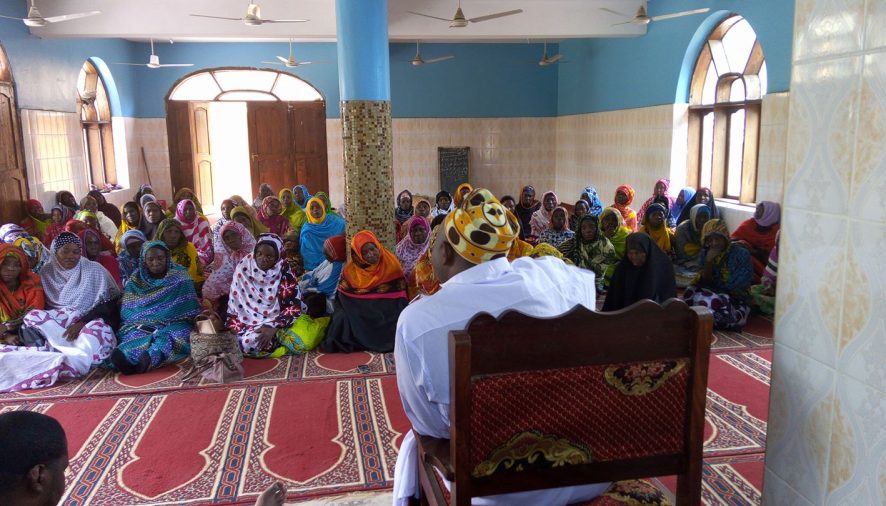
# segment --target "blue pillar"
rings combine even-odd
[[[349,238],[361,230],[369,230],[376,234],[383,245],[393,250],[395,243],[393,210],[394,206],[391,106],[390,99],[390,65],[387,22],[387,0],[336,0],[337,43],[344,164],[346,213],[348,223],[347,232]]]

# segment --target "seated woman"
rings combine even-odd
[[[330,198],[326,192],[320,191],[315,194],[314,197],[319,199],[324,203],[326,213],[330,215],[334,215],[340,218],[342,217],[332,205]]]
[[[373,233],[365,230],[357,233],[351,241],[351,260],[344,267],[338,289],[331,321],[320,349],[325,352],[349,352],[363,350],[379,352],[393,352],[396,324],[400,313],[408,303],[404,273],[395,255],[383,247]]]
[[[190,336],[194,318],[201,312],[193,282],[185,269],[172,263],[170,249],[161,241],[152,241],[144,244],[141,251],[139,268],[126,285],[121,304],[121,326],[118,334],[119,344],[111,353],[107,364],[124,374],[138,374],[187,358],[190,353]]]
[[[46,213],[42,204],[37,199],[29,199],[25,205],[25,209],[27,216],[20,224],[31,236],[38,237],[43,237],[47,228],[51,223],[51,215]]]
[[[222,250],[218,255],[221,261],[218,266],[208,277],[203,287],[202,295],[219,314],[226,314],[227,301],[234,273],[241,260],[254,251],[256,243],[255,239],[249,231],[239,223],[234,220],[223,226],[220,234]]]
[[[689,219],[689,214],[692,208],[693,207],[698,204],[705,204],[710,210],[711,219],[719,219],[720,217],[716,202],[710,189],[706,187],[702,187],[688,200],[681,210],[680,214],[677,218],[677,225]]]
[[[647,209],[639,231],[650,236],[653,240],[669,257],[673,256],[673,233],[666,225],[667,210],[663,204],[657,202],[650,205]]]
[[[307,204],[312,197],[308,189],[305,185],[297,185],[292,188],[294,204],[303,210],[306,210]]]
[[[535,244],[543,232],[549,228],[553,211],[559,204],[559,200],[556,194],[552,191],[548,191],[543,195],[541,207],[532,214],[529,222],[530,230],[530,235],[534,240],[525,239],[529,242]]]
[[[416,216],[411,218],[404,223],[407,235],[397,243],[395,251],[404,273],[407,283],[408,296],[410,300],[417,295],[418,289],[415,277],[415,265],[429,247],[430,227],[429,223],[421,216]]]
[[[115,251],[119,254],[123,246],[120,244],[123,234],[131,230],[139,230],[142,219],[141,209],[137,203],[129,201],[125,203],[121,208],[122,221],[114,240]]]
[[[172,218],[167,218],[162,220],[155,235],[155,239],[164,242],[169,249],[173,263],[185,268],[193,281],[198,292],[206,278],[195,247],[185,237],[180,223],[176,220]]]
[[[255,238],[264,233],[269,233],[269,230],[260,221],[251,205],[245,206],[236,206],[231,212],[232,220],[237,222],[244,226],[253,236]]]
[[[670,208],[668,224],[668,228],[674,228],[679,224],[678,219],[684,209],[696,194],[695,188],[691,187],[684,187],[677,196]]]
[[[441,285],[433,270],[432,259],[432,249],[430,245],[435,244],[436,236],[442,228],[439,223],[432,223],[429,241],[429,247],[417,262],[414,268],[415,276],[415,280],[419,295],[429,296],[440,290]],[[532,246],[522,241],[518,241],[527,247],[524,251],[523,247],[515,251],[513,247],[508,257],[509,261],[512,261],[528,252],[532,250]],[[438,221],[435,217],[434,222]],[[512,259],[511,252],[514,255]]]
[[[751,255],[754,271],[753,282],[759,283],[770,254],[776,243],[776,239],[780,226],[780,204],[769,201],[763,201],[757,204],[754,216],[741,223],[732,234],[731,240],[749,251]]]
[[[636,232],[638,227],[637,216],[634,210],[630,206],[634,199],[635,193],[632,187],[628,185],[621,185],[616,190],[613,206],[616,209],[621,213],[626,226],[631,229],[631,231]]]
[[[299,233],[291,230],[281,237],[283,242],[284,250],[284,258],[289,265],[292,272],[296,278],[300,278],[305,272],[304,265],[304,261],[301,255]]]
[[[435,195],[435,205],[431,212],[431,219],[435,218],[439,215],[445,215],[453,210],[453,203],[451,194],[448,191],[442,190]]]
[[[292,191],[288,188],[284,188],[279,191],[278,196],[282,206],[282,210],[281,214],[289,221],[290,229],[297,234],[300,232],[301,228],[307,220],[306,214],[302,208],[294,202],[294,197]]]
[[[600,215],[600,225],[604,235],[612,244],[614,248],[617,260],[619,261],[624,257],[626,249],[626,239],[632,232],[630,228],[626,226],[624,219],[620,211],[613,207],[606,207]],[[604,272],[604,286],[608,286],[618,262],[610,265]]]
[[[164,213],[159,203],[154,200],[148,199],[143,205],[143,218],[140,223],[139,228],[148,240],[152,240],[159,237],[157,235],[157,229],[162,221],[164,220]]]
[[[98,210],[98,202],[91,196],[87,195],[80,201],[80,211],[89,211],[95,216],[98,230],[108,239],[113,240],[117,234],[117,225],[108,217],[102,212]]]
[[[753,300],[753,305],[760,310],[761,313],[767,316],[773,316],[775,312],[775,300],[777,279],[779,239],[778,234],[776,237],[776,243],[771,252],[765,269],[761,278],[761,283],[750,286],[750,293]]]
[[[89,260],[98,263],[108,271],[121,289],[123,285],[120,270],[116,259],[110,252],[101,250],[101,245],[100,234],[92,228],[87,228],[82,230],[77,234],[82,244],[81,254]]]
[[[585,188],[580,196],[580,200],[584,201],[588,206],[588,212],[595,216],[600,216],[604,208],[597,191],[592,185]]]
[[[198,259],[204,267],[211,265],[214,258],[214,249],[211,236],[209,223],[208,219],[203,216],[198,214],[196,204],[189,199],[183,199],[178,202],[175,214],[177,221],[181,224],[181,228],[185,238],[189,242],[194,245],[198,255]]]
[[[113,222],[115,226],[119,228],[122,224],[122,215],[120,210],[112,204],[108,203],[103,193],[98,190],[92,190],[87,194],[97,202],[97,210],[102,213]]]
[[[272,195],[265,198],[258,213],[259,220],[268,228],[270,232],[280,237],[286,234],[290,229],[289,220],[282,215],[282,204],[276,196]]]
[[[598,217],[591,214],[586,214],[579,223],[579,229],[575,236],[561,244],[559,248],[565,258],[569,260],[576,266],[593,271],[596,277],[595,282],[597,291],[602,292],[605,284],[604,274],[608,267],[618,262],[614,247],[600,230]]]
[[[231,199],[224,199],[219,206],[221,215],[215,223],[211,225],[210,230],[214,250],[217,252],[223,251],[222,240],[220,234],[221,228],[232,220],[230,213],[236,207]]]
[[[241,348],[245,354],[259,358],[269,357],[278,358],[292,351],[284,336],[278,331],[289,328],[301,311],[298,284],[282,255],[283,244],[275,234],[263,234],[258,237],[254,250],[243,258],[236,267],[230,289],[227,313],[229,327],[237,332]]]
[[[721,330],[741,331],[750,313],[749,288],[752,282],[753,268],[749,251],[730,243],[728,228],[722,220],[710,220],[705,225],[701,233],[703,248],[702,253],[704,260],[703,268],[694,281],[684,292],[683,299],[690,305],[707,307],[713,312],[714,328]]]
[[[574,205],[572,214],[569,218],[569,229],[574,231],[577,230],[579,221],[582,217],[590,212],[590,207],[587,201],[580,199]]]
[[[270,184],[266,183],[261,183],[260,185],[258,194],[253,202],[252,206],[257,213],[260,211],[266,197],[274,195],[274,191]]]
[[[109,356],[115,345],[114,328],[119,325],[119,288],[105,269],[97,263],[88,260],[81,255],[82,246],[78,236],[68,232],[61,232],[52,244],[52,260],[40,273],[47,310],[35,309],[26,314],[23,320],[24,334],[30,337],[30,345],[0,353],[0,392],[46,387],[52,385],[59,379],[70,379],[82,376]]]
[[[557,207],[551,214],[551,220],[548,229],[542,232],[539,238],[539,243],[547,243],[556,248],[560,246],[563,242],[574,237],[575,232],[568,227],[567,222],[567,212],[565,208],[561,207]]]
[[[463,200],[466,195],[473,191],[473,187],[468,183],[461,183],[457,188],[454,195],[454,204],[456,208],[461,205]]]
[[[396,234],[395,240],[399,243],[404,238],[408,232],[403,226],[414,214],[415,210],[413,204],[413,198],[412,193],[408,190],[403,190],[397,195],[395,205],[393,212],[394,223]]]
[[[178,205],[182,200],[190,200],[194,205],[198,214],[205,217],[203,209],[201,204],[195,193],[191,188],[183,187],[176,192],[173,199],[173,205],[169,213],[175,215],[173,214],[177,211]]]
[[[44,244],[51,245],[52,242],[57,235],[64,231],[65,224],[71,219],[73,218],[73,212],[65,206],[57,205],[51,209],[50,214],[51,218],[51,222],[46,229],[44,235],[40,238]]]
[[[70,212],[71,216],[72,215],[77,212],[80,208],[75,197],[71,192],[66,190],[62,190],[57,192],[55,196],[56,204],[66,207]]]
[[[27,258],[23,251],[13,245],[0,243],[0,345],[21,346],[26,344],[19,339],[19,330],[23,317],[30,311],[34,309],[44,309],[44,294],[39,276],[31,272]]]
[[[431,221],[431,209],[432,207],[428,199],[423,197],[416,197],[414,207],[415,205],[415,215],[423,217],[429,222]]]
[[[306,272],[299,281],[299,288],[304,299],[313,293],[319,293],[326,297],[327,305],[326,313],[332,313],[334,300],[346,257],[346,240],[344,234],[328,238],[324,244],[325,260],[314,270]]]
[[[142,246],[147,240],[144,235],[138,230],[129,230],[120,238],[121,249],[117,258],[121,279],[124,286],[129,279],[138,269]]]
[[[604,311],[615,311],[629,306],[640,300],[648,299],[661,303],[676,296],[676,288],[672,264],[668,257],[653,241],[646,233],[631,233],[626,240],[626,253],[615,269],[602,309]]]
[[[677,227],[674,238],[674,250],[675,254],[674,265],[677,286],[683,288],[687,287],[701,270],[704,264],[701,254],[702,245],[700,234],[704,226],[710,218],[710,208],[703,204],[696,204],[690,212],[690,219],[682,223]]]
[[[323,245],[327,238],[345,233],[345,221],[336,215],[330,215],[326,211],[323,201],[316,197],[309,199],[307,207],[307,222],[302,228],[300,235],[300,249],[306,271],[315,269],[324,260]]]
[[[666,220],[669,214],[669,211],[675,201],[669,194],[669,187],[670,183],[668,179],[660,179],[655,184],[652,196],[644,202],[637,214],[638,221],[642,224],[649,207],[654,203],[661,203],[665,210],[664,214]]]

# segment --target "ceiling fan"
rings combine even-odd
[[[26,25],[30,27],[42,27],[48,24],[73,20],[101,14],[101,11],[92,11],[47,17],[43,17],[40,13],[34,2],[36,0],[31,0],[27,18],[23,18],[0,15],[1,18],[20,20]]]
[[[562,54],[558,53],[550,56],[547,53],[547,43],[545,40],[544,45],[543,56],[538,62],[538,66],[546,66],[554,64],[561,60]]]
[[[710,8],[704,8],[661,15],[649,17],[647,14],[646,2],[644,1],[638,9],[636,14],[632,16],[611,9],[600,7],[601,10],[629,19],[628,21],[611,25],[613,26],[624,25],[624,24],[647,25],[654,21],[659,21],[709,12]]]
[[[122,65],[139,66],[145,66],[152,69],[160,68],[175,67],[190,67],[195,65],[191,63],[181,64],[160,64],[159,56],[155,54],[154,50],[154,46],[153,39],[151,39],[151,52],[148,63],[119,63],[115,62],[114,64]]]
[[[297,61],[294,56],[292,46],[292,41],[290,38],[289,43],[289,55],[287,59],[281,56],[275,56],[279,61],[262,61],[263,64],[283,65],[288,68],[292,68],[306,65],[331,63],[327,61]]]
[[[231,21],[241,21],[248,26],[259,26],[265,23],[300,23],[310,21],[307,19],[262,19],[260,6],[250,1],[247,7],[247,11],[245,16],[241,18],[219,16],[199,14],[189,14],[193,17],[198,17],[216,19]]]
[[[460,0],[458,0],[457,9],[452,19],[448,19],[413,11],[406,11],[412,14],[437,20],[447,22],[451,28],[462,28],[468,26],[469,23],[476,23],[522,13],[523,9],[518,9],[507,11],[471,18],[466,18],[460,6]]]
[[[448,55],[434,58],[426,59],[423,58],[420,52],[420,44],[417,40],[416,45],[416,52],[415,57],[411,61],[412,66],[420,66],[426,64],[430,64],[448,60],[455,58],[455,55]]]

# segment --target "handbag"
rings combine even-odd
[[[219,383],[227,383],[242,380],[244,373],[242,365],[242,354],[236,334],[226,330],[218,331],[210,319],[203,317],[198,317],[196,324],[196,330],[192,332],[190,338],[193,367],[183,381],[187,381],[199,375],[208,381]]]

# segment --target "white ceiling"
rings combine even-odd
[[[240,22],[194,18],[190,13],[235,17],[244,17],[248,1],[244,0],[36,0],[36,4],[44,17],[94,10],[102,10],[102,15],[30,29],[34,35],[42,37],[105,37],[144,40],[148,38],[201,41],[243,41],[296,39],[302,41],[335,41],[335,0],[256,0],[261,7],[263,18],[308,18],[311,22],[294,24],[265,24],[257,27],[247,26]],[[627,14],[634,14],[643,0],[462,0],[462,8],[467,18],[516,9],[524,9],[521,14],[474,24],[464,28],[449,28],[447,23],[409,14],[409,10],[421,12],[448,19],[455,14],[457,0],[388,0],[389,37],[393,41],[422,41],[445,42],[555,40],[570,38],[639,36],[645,34],[646,27],[630,24],[611,26],[625,20],[599,9],[605,7]],[[650,15],[656,13],[654,0],[650,6]]]

